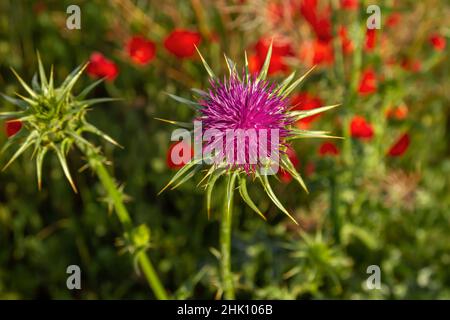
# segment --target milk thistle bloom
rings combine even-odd
[[[13,119],[22,125],[21,130],[14,135],[10,136],[2,150],[4,151],[15,145],[19,146],[9,161],[4,166],[3,170],[9,166],[21,155],[29,149],[33,149],[33,154],[36,164],[38,186],[41,190],[42,180],[42,168],[43,162],[47,155],[52,152],[57,156],[65,176],[76,193],[77,191],[66,160],[68,152],[76,146],[84,155],[87,161],[85,168],[89,168],[96,173],[107,194],[106,200],[110,206],[114,206],[118,217],[124,228],[123,245],[134,256],[136,264],[140,266],[156,296],[161,299],[168,298],[145,251],[149,247],[150,237],[150,230],[144,225],[134,227],[130,216],[124,204],[126,196],[110,175],[105,166],[107,160],[103,155],[100,148],[91,143],[84,135],[89,133],[100,137],[111,143],[118,145],[115,141],[92,124],[87,121],[86,116],[88,110],[94,104],[116,100],[111,98],[105,98],[85,99],[88,93],[104,80],[97,80],[83,90],[77,96],[73,92],[73,88],[88,64],[80,66],[71,72],[59,87],[54,86],[53,66],[48,79],[38,53],[38,75],[34,76],[30,87],[13,69],[13,72],[27,93],[28,97],[15,93],[19,99],[3,95],[6,100],[18,107],[21,111],[5,112],[0,113],[0,119]]]
[[[194,120],[194,133],[201,131],[200,148],[204,159],[198,156],[199,149],[195,151],[196,156],[178,171],[161,192],[170,187],[174,189],[193,177],[201,169],[207,167],[206,173],[200,183],[204,182],[206,197],[208,216],[211,210],[211,199],[216,182],[222,177],[226,177],[226,194],[223,207],[220,236],[222,289],[226,299],[234,299],[234,283],[230,259],[231,226],[234,192],[236,185],[244,202],[261,217],[265,219],[264,215],[250,197],[247,188],[247,180],[258,180],[268,196],[279,209],[293,221],[297,223],[277,198],[269,182],[268,174],[264,169],[272,168],[275,160],[280,169],[288,173],[307,191],[305,183],[288,156],[289,143],[294,140],[304,138],[335,138],[322,131],[310,131],[298,129],[295,125],[297,121],[337,107],[338,105],[326,106],[309,110],[292,110],[289,96],[310,72],[295,80],[295,71],[279,84],[269,82],[266,78],[268,73],[272,50],[270,46],[260,73],[256,76],[252,76],[248,68],[247,54],[245,57],[245,68],[242,74],[237,72],[235,63],[225,56],[225,60],[229,70],[229,77],[220,81],[200,53],[200,57],[209,76],[210,88],[206,90],[192,89],[197,96],[196,102],[177,96],[169,95],[176,100],[192,107],[199,113]],[[249,134],[240,146],[236,136],[223,142],[229,130],[253,130],[254,135]],[[261,155],[261,136],[267,137],[266,142],[278,157],[272,158],[265,149]],[[249,162],[252,157],[251,151],[252,147],[259,150],[257,162]],[[225,147],[226,152],[220,151],[213,156],[211,150],[218,146]],[[215,132],[214,140],[204,138],[210,130]],[[185,127],[189,124],[168,120],[158,119]],[[201,130],[195,130],[195,122],[201,122]],[[243,163],[238,161],[239,156],[245,161]]]

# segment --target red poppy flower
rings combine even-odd
[[[314,65],[331,65],[334,61],[333,47],[331,42],[328,42],[317,40],[313,41],[305,42],[301,45],[300,51],[300,55],[299,56],[301,60],[306,62],[306,64],[311,66]]]
[[[153,60],[155,56],[156,48],[155,43],[141,36],[133,36],[126,45],[126,49],[128,54],[132,61],[138,64],[144,65],[148,63]]]
[[[402,17],[400,13],[396,12],[395,12],[393,13],[392,13],[387,17],[386,24],[389,27],[395,27],[401,21],[401,17]]]
[[[361,76],[361,80],[359,85],[358,92],[361,95],[367,95],[376,92],[377,88],[377,82],[376,75],[374,70],[370,68],[368,68],[363,72]]]
[[[339,155],[340,152],[338,148],[334,143],[329,142],[325,142],[321,144],[319,148],[319,155],[322,156],[327,156],[327,155],[331,156],[335,156]]]
[[[349,10],[354,10],[358,9],[359,5],[359,1],[357,0],[342,0],[340,1],[341,7],[342,9]]]
[[[181,29],[174,29],[166,38],[164,42],[165,48],[171,53],[179,58],[189,58],[195,55],[195,46],[199,46],[201,42],[201,35],[197,32]]]
[[[365,51],[369,52],[372,51],[375,47],[377,38],[376,29],[367,29],[366,33],[365,50]]]
[[[391,147],[388,152],[388,155],[392,157],[396,157],[401,156],[406,152],[409,146],[410,142],[410,137],[408,133],[404,133]]]
[[[10,120],[5,122],[5,128],[6,134],[8,138],[13,136],[19,132],[21,130],[22,126],[22,122],[19,120]]]
[[[442,51],[445,49],[446,45],[446,39],[442,36],[436,33],[434,33],[429,37],[430,42],[436,51]]]
[[[286,153],[288,156],[288,157],[294,166],[294,167],[298,167],[298,166],[300,162],[295,152],[292,148],[288,147],[286,151]],[[291,182],[293,178],[290,174],[290,173],[283,169],[280,169],[278,173],[279,177],[282,182],[287,183]]]
[[[169,149],[167,153],[166,161],[167,165],[170,169],[180,169],[191,160],[194,155],[194,151],[192,146],[186,145],[188,144],[184,142],[180,141],[172,144]],[[190,150],[190,153],[185,153],[186,150]]]
[[[332,39],[331,26],[331,11],[329,6],[325,6],[321,11],[319,11],[318,4],[318,0],[302,0],[300,7],[300,11],[303,16],[312,28],[314,32],[319,40],[328,42]]]
[[[279,72],[285,72],[289,71],[289,66],[285,62],[285,57],[293,56],[294,53],[291,45],[289,42],[277,40],[278,41],[273,41],[272,48],[272,54],[268,72],[269,75],[275,74]],[[255,56],[252,56],[249,62],[249,68],[252,73],[256,73],[260,71],[265,60],[270,44],[272,40],[265,38],[260,38],[254,47],[256,54]]]
[[[299,93],[293,96],[291,100],[291,104],[293,105],[295,110],[309,110],[318,108],[322,106],[323,104],[320,98],[312,95],[306,92],[302,92],[304,93]],[[312,121],[321,115],[317,114],[302,119],[297,122],[297,126],[303,129],[308,129]]]
[[[405,119],[407,116],[409,111],[407,106],[405,105],[400,105],[400,106],[393,108],[391,108],[391,107],[387,109],[385,114],[388,119],[392,119],[401,120]]]
[[[341,40],[342,48],[344,54],[350,54],[353,50],[354,48],[353,43],[348,36],[347,28],[345,26],[341,26],[338,33]]]
[[[108,59],[102,54],[98,52],[93,52],[90,57],[89,64],[86,69],[88,74],[91,76],[101,78],[106,78],[106,80],[111,81],[117,77],[118,73],[118,68],[116,64],[112,61]]]
[[[413,59],[413,60],[405,58],[405,59],[402,60],[401,65],[402,68],[407,71],[415,72],[419,72],[421,70],[422,66],[422,64],[420,60],[418,59]]]
[[[354,116],[350,124],[350,129],[351,135],[352,137],[361,139],[365,139],[369,140],[373,138],[374,132],[372,125],[366,121],[364,117],[360,116]]]

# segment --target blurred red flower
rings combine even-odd
[[[327,156],[327,155],[331,156],[335,156],[339,155],[340,152],[338,148],[334,143],[330,142],[325,142],[321,144],[319,148],[319,155],[322,156]]]
[[[86,70],[88,75],[95,77],[102,78],[106,78],[106,80],[110,81],[114,80],[117,76],[119,71],[117,65],[112,61],[106,58],[103,54],[98,52],[93,52],[90,57],[89,63]]]
[[[373,128],[371,124],[367,122],[365,118],[361,116],[354,116],[350,124],[350,128],[351,136],[355,138],[364,139],[365,139],[369,140],[373,138],[374,132]]]
[[[389,27],[395,27],[401,21],[401,17],[402,17],[400,13],[396,12],[394,12],[389,15],[386,20],[386,25]]]
[[[354,48],[353,43],[348,36],[348,32],[346,27],[344,26],[340,26],[338,33],[341,40],[342,49],[344,54],[350,54],[353,50]]]
[[[183,29],[174,29],[166,38],[164,42],[165,48],[171,53],[179,58],[189,58],[195,55],[195,46],[199,46],[201,42],[201,35],[197,32],[187,30]]]
[[[377,82],[376,75],[374,70],[370,68],[369,68],[362,72],[360,83],[358,89],[358,93],[361,95],[367,95],[376,92],[377,88]]]
[[[299,56],[301,60],[306,62],[306,64],[311,66],[316,65],[331,65],[334,61],[333,47],[331,42],[329,42],[318,40],[308,41],[302,43],[300,50],[300,54]]]
[[[377,38],[376,29],[367,29],[366,34],[365,47],[365,51],[369,52],[373,50],[375,47]]]
[[[294,150],[290,147],[288,147],[286,151],[286,153],[288,156],[288,157],[294,166],[294,167],[298,167],[298,166],[300,162]],[[280,168],[279,172],[278,173],[279,177],[282,182],[287,183],[291,182],[293,178],[290,173],[285,170]]]
[[[166,160],[167,166],[171,169],[180,169],[191,160],[194,155],[194,151],[192,146],[188,146],[185,142],[179,141],[172,144],[169,148],[167,154]],[[184,150],[190,149],[190,154],[184,154]]]
[[[9,120],[5,122],[5,131],[8,138],[13,136],[19,132],[21,130],[22,126],[22,122],[19,120]]]
[[[404,104],[394,108],[390,107],[387,109],[385,114],[388,119],[404,120],[407,116],[409,111],[407,106]]]
[[[359,5],[359,0],[341,0],[340,2],[342,10],[343,9],[350,10],[354,10],[358,9]]]
[[[289,67],[284,61],[286,57],[293,56],[294,53],[291,45],[289,42],[277,40],[276,42],[274,39],[272,46],[272,54],[268,72],[269,75],[275,74],[279,72],[285,72],[289,71]],[[256,54],[249,58],[249,68],[251,73],[258,73],[262,67],[264,63],[270,44],[272,40],[265,38],[260,38],[254,47]]]
[[[405,58],[405,59],[402,60],[401,65],[401,66],[404,70],[414,72],[418,72],[421,70],[422,66],[422,64],[420,60],[418,59],[413,59],[413,60]]]
[[[302,92],[297,94],[292,97],[291,101],[291,105],[294,106],[294,110],[309,110],[318,108],[322,106],[323,104],[320,98],[306,92]],[[297,122],[297,126],[302,129],[308,129],[312,121],[321,115],[317,114],[302,119]]]
[[[155,43],[149,40],[142,36],[134,36],[126,43],[126,50],[131,60],[137,64],[145,65],[154,59],[155,55],[156,49]]]
[[[318,39],[324,41],[328,42],[332,39],[331,24],[331,11],[328,5],[323,7],[321,11],[319,11],[318,4],[318,0],[302,0],[300,7],[300,11],[303,16],[312,28],[316,35]]]
[[[445,49],[446,45],[446,39],[442,36],[436,33],[434,33],[429,37],[430,42],[436,51],[442,51]]]
[[[410,137],[408,133],[404,133],[391,147],[388,152],[388,155],[392,157],[396,157],[401,156],[406,152],[409,146],[410,142]]]

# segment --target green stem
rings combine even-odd
[[[335,179],[334,175],[329,178],[330,188],[330,210],[329,210],[331,221],[333,225],[333,236],[336,244],[340,244],[341,224],[341,222],[338,211],[338,201],[337,188]]]
[[[222,212],[222,216],[220,232],[221,260],[221,275],[223,284],[224,298],[227,300],[235,300],[235,295],[233,279],[233,275],[231,269],[231,240],[232,218],[232,214],[234,187],[234,183],[235,179],[234,175],[229,175],[228,179],[227,190],[227,194]]]
[[[124,228],[125,232],[131,232],[133,228],[133,223],[123,201],[122,193],[118,189],[113,179],[105,167],[101,162],[97,161],[93,167],[106,191],[113,202],[118,218]],[[158,277],[158,276],[150,260],[145,251],[138,253],[137,261],[145,276],[149,285],[153,291],[158,300],[167,300],[168,296]]]

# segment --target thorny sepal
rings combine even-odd
[[[22,123],[23,129],[17,134],[9,138],[2,150],[3,152],[13,145],[17,144],[18,148],[3,168],[4,170],[29,148],[34,147],[32,157],[35,158],[38,189],[42,187],[42,166],[48,152],[51,151],[56,154],[65,176],[75,192],[77,191],[67,163],[67,156],[74,143],[87,157],[89,166],[94,166],[97,160],[104,164],[105,160],[101,155],[100,148],[96,147],[82,136],[85,132],[94,134],[113,144],[120,146],[116,141],[91,124],[86,121],[86,114],[89,107],[95,104],[116,100],[109,98],[104,98],[84,100],[87,94],[103,80],[97,81],[87,87],[77,96],[71,92],[85,69],[87,64],[78,67],[70,73],[59,87],[54,88],[53,66],[47,79],[39,53],[37,53],[38,67],[38,73],[34,76],[30,87],[13,69],[12,71],[29,96],[23,96],[16,93],[18,99],[1,94],[5,100],[21,109],[20,111],[0,113],[0,119],[14,119]]]

